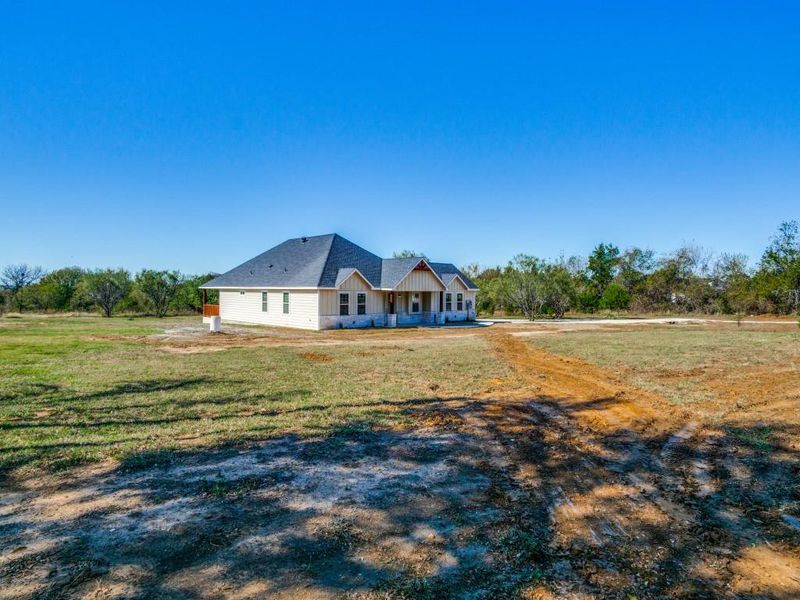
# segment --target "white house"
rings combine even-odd
[[[354,327],[443,324],[447,322],[475,319],[476,285],[452,264],[433,262],[423,257],[382,259],[337,234],[290,239],[200,286],[206,299],[206,290],[219,290],[219,305],[204,304],[204,316],[218,315],[223,321],[318,329]]]

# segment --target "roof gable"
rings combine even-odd
[[[412,258],[383,259],[383,265],[381,283],[381,287],[385,289],[394,289],[416,269],[423,263],[436,279],[446,288],[441,276],[433,269],[428,261],[423,257],[410,257]]]
[[[354,276],[356,276],[366,284],[368,288],[374,288],[367,278],[357,269],[353,268],[340,268],[336,278],[335,287],[339,288],[340,287]]]
[[[458,273],[444,273],[442,278],[446,285],[448,289],[453,289],[453,281],[460,283],[460,288],[465,289],[465,290],[470,288],[464,281]]]
[[[431,262],[430,265],[433,270],[439,275],[441,279],[445,280],[445,275],[457,275],[469,290],[477,290],[478,286],[467,277],[461,270],[457,268],[451,263],[443,263]]]
[[[318,287],[338,287],[337,280],[340,270],[344,268],[357,269],[372,287],[380,286],[381,266],[381,258],[344,238],[338,235],[334,234],[329,252],[318,282]]]

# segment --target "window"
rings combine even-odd
[[[238,292],[241,294],[239,295],[243,295],[242,296],[246,294],[246,293],[247,292],[243,291]]]
[[[411,293],[410,306],[410,313],[420,313],[420,294],[416,292]]]
[[[463,309],[463,293],[457,293],[457,311],[462,311]]]
[[[445,310],[448,311],[452,311],[452,293],[446,293],[445,296]]]
[[[289,314],[289,306],[290,296],[289,292],[283,292],[283,314]]]
[[[340,316],[345,316],[349,315],[349,293],[339,293],[339,312]]]
[[[366,315],[366,293],[357,293],[357,315]]]
[[[262,312],[268,312],[268,293],[266,292],[262,292],[261,295]]]

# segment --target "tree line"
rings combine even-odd
[[[202,312],[202,296],[198,287],[213,278],[214,274],[198,275],[186,275],[176,271],[161,271],[145,269],[133,275],[125,269],[108,269],[88,270],[77,267],[68,267],[46,272],[39,267],[21,264],[7,266],[0,271],[0,313],[9,311],[64,312],[68,311],[83,312],[96,310],[109,317],[116,313],[132,313],[147,314],[163,317],[169,315]]]
[[[713,255],[696,246],[685,246],[660,257],[652,250],[635,247],[622,250],[612,243],[599,243],[588,257],[576,256],[549,261],[526,254],[517,255],[505,266],[482,268],[475,264],[464,267],[464,271],[480,287],[475,304],[479,314],[517,314],[532,319],[544,316],[563,317],[567,312],[630,311],[641,313],[771,314],[791,314],[800,312],[800,228],[797,221],[788,221],[781,224],[756,265],[750,267],[746,256],[739,254]],[[99,311],[107,317],[115,313],[139,313],[159,316],[202,311],[202,296],[198,287],[213,278],[214,274],[186,275],[176,271],[143,270],[133,275],[123,269],[84,270],[78,267],[67,267],[46,273],[39,267],[21,264],[6,266],[0,273],[0,311]],[[420,255],[411,251],[403,251],[396,256]],[[216,294],[209,290],[209,302],[216,302]]]
[[[717,257],[697,246],[683,246],[661,257],[651,250],[634,247],[623,250],[611,243],[599,243],[588,257],[574,257],[545,260],[525,254],[516,255],[505,267],[482,268],[477,265],[468,265],[464,270],[479,287],[476,303],[479,314],[519,314],[531,319],[545,316],[562,317],[569,311],[588,313],[605,310],[644,313],[694,313],[739,315],[752,314],[797,314],[800,309],[800,233],[797,221],[788,221],[781,224],[757,264],[751,267],[746,256],[739,254],[722,254]]]

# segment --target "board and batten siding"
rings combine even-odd
[[[476,304],[476,291],[467,288],[458,277],[454,277],[447,286],[446,294],[452,294],[452,301],[451,310],[446,311],[446,297],[445,300],[445,315],[448,320],[459,321],[474,317]],[[463,307],[461,311],[457,310],[457,293],[463,293]]]
[[[431,271],[413,270],[396,286],[395,290],[400,291],[414,291],[418,292],[431,291],[441,291],[444,289],[442,284],[436,276]]]
[[[447,291],[452,292],[467,292],[467,288],[461,281],[459,277],[454,277],[447,287]]]
[[[447,291],[453,293],[453,301],[455,306],[456,298],[455,294],[460,292],[464,294],[465,307],[467,301],[471,301],[473,310],[475,306],[476,294],[476,290],[469,290],[457,276],[450,283],[447,288]]]
[[[222,321],[250,323],[311,329],[319,329],[319,294],[317,290],[271,290],[246,290],[219,290],[220,317]],[[289,292],[289,314],[283,314],[283,292]],[[262,312],[262,291],[268,291],[268,312]]]
[[[383,313],[383,293],[379,291],[367,290],[368,291],[340,289],[341,290],[320,290],[319,304],[320,310],[320,315],[327,316],[339,315],[339,293],[350,293],[349,307],[351,316],[357,314],[357,293],[366,293],[366,314]]]
[[[319,309],[321,316],[339,316],[339,293],[346,293],[350,294],[349,305],[350,315],[357,315],[357,293],[366,293],[366,314],[383,313],[383,292],[372,290],[371,286],[357,273],[353,273],[335,290],[320,290]]]

